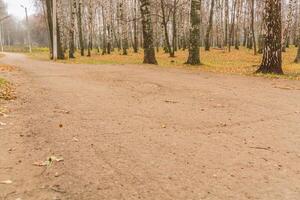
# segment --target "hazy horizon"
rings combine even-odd
[[[25,17],[25,13],[24,8],[21,7],[22,4],[28,8],[28,14],[30,15],[34,13],[34,7],[32,1],[33,0],[4,0],[4,1],[7,5],[7,10],[9,14],[14,16],[20,19],[24,18]]]

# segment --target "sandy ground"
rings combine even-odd
[[[223,75],[175,69],[165,69],[149,66],[111,65],[71,65],[31,60],[22,55],[14,54],[7,54],[0,62],[17,66],[20,70],[6,76],[16,84],[18,97],[16,101],[6,103],[10,112],[7,117],[0,117],[0,122],[8,124],[0,127],[0,181],[12,180],[12,183],[0,183],[0,200],[126,200],[144,199],[149,200],[241,200],[249,199],[274,200],[300,200],[300,82],[285,80],[273,80],[260,78]],[[36,162],[44,161],[52,155],[65,160],[58,162],[53,162],[49,167],[32,165]]]

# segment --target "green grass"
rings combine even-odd
[[[29,53],[29,48],[25,46],[4,46],[4,51],[8,52],[21,53]],[[43,47],[33,47],[32,50],[33,53],[48,52],[49,52],[49,48]]]
[[[4,79],[0,77],[0,87],[1,87],[6,84],[7,84],[7,81]]]
[[[212,49],[208,52],[201,49],[201,61],[203,65],[197,67],[193,67],[184,64],[189,52],[180,50],[176,54],[176,58],[171,58],[161,50],[156,55],[160,67],[182,68],[190,70],[214,72],[217,73],[224,73],[244,75],[254,75],[254,73],[260,64],[262,55],[253,56],[253,51],[242,47],[240,50],[231,49],[233,50],[230,52],[217,49]],[[84,56],[82,57],[76,52],[76,59],[68,59],[57,61],[61,63],[76,64],[142,64],[143,58],[143,51],[141,50],[136,54],[129,50],[129,55],[125,56],[121,55],[121,52],[116,50],[110,55],[102,55],[95,50],[94,50],[91,57]],[[269,78],[278,78],[295,79],[300,80],[300,64],[296,64],[293,62],[298,48],[292,47],[288,48],[286,53],[283,53],[283,67],[285,74],[280,76],[276,75],[267,75],[257,74],[254,76],[261,76]],[[31,58],[41,60],[49,60],[49,52],[45,47],[39,51],[37,50],[30,54],[28,54]]]

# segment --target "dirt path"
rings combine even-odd
[[[115,66],[108,65],[98,66],[57,64],[53,63],[29,60],[24,55],[8,54],[0,62],[17,66],[21,69],[10,77],[18,86],[18,100],[9,103],[10,112],[7,118],[0,117],[0,121],[8,124],[0,127],[0,181],[13,180],[12,184],[0,184],[0,200],[52,200],[56,199],[81,200],[145,199],[150,200],[199,200],[203,199],[216,200],[248,199],[281,200],[299,200],[300,196],[300,82],[233,76],[142,66]],[[49,168],[34,166],[34,162],[45,160],[49,156],[63,157],[64,161],[53,163]]]

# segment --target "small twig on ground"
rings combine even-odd
[[[271,147],[248,147],[254,149],[264,150],[271,151]]]

